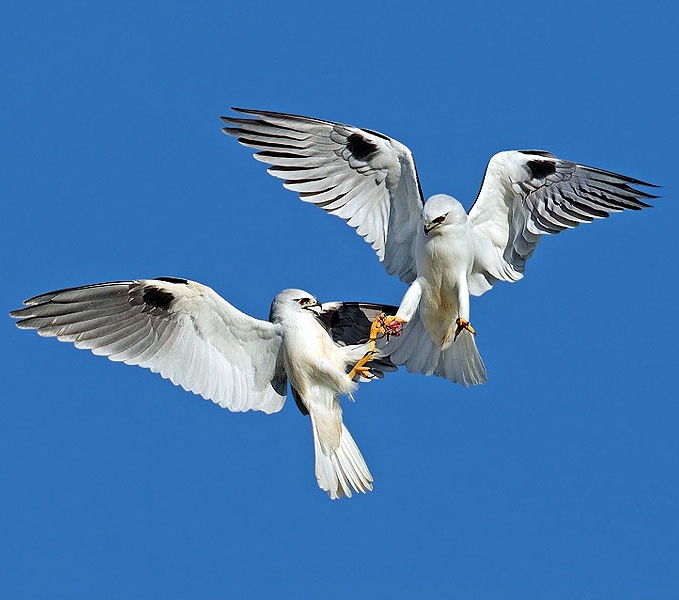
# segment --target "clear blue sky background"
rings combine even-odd
[[[344,223],[298,201],[219,128],[231,104],[306,114],[380,130],[407,144],[414,153],[426,196],[445,191],[471,205],[490,155],[505,148],[543,148],[568,158],[664,185],[653,210],[621,215],[542,241],[520,284],[500,286],[472,303],[472,319],[489,373],[488,385],[473,389],[403,372],[359,389],[355,404],[344,402],[345,418],[375,477],[374,493],[332,503],[315,485],[310,427],[291,401],[276,415],[229,413],[142,369],[127,367],[15,328],[9,316],[0,322],[3,391],[0,400],[0,594],[5,598],[174,598],[279,597],[669,598],[679,596],[679,516],[677,353],[677,170],[679,45],[676,2],[623,2],[338,3],[298,2],[57,2],[5,3],[0,12],[0,196],[4,207],[0,236],[0,308],[4,315],[31,295],[62,287],[111,280],[172,275],[203,281],[248,314],[266,319],[271,298],[283,287],[302,286],[324,300],[353,299],[398,303],[406,287],[385,273],[370,248]]]

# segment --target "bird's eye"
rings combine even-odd
[[[448,215],[441,215],[433,220],[434,223],[439,224],[443,223],[443,222],[447,216]]]
[[[304,307],[312,303],[310,298],[300,298],[302,299],[298,299],[298,304],[299,302],[300,306]]]

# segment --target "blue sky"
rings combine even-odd
[[[664,185],[653,210],[620,215],[542,241],[521,283],[500,285],[472,303],[472,320],[490,377],[487,385],[472,389],[404,372],[360,388],[354,404],[344,401],[345,419],[376,480],[371,494],[333,503],[315,486],[310,428],[291,401],[276,415],[229,413],[142,369],[127,367],[15,328],[8,316],[0,327],[4,391],[0,399],[0,587],[6,598],[96,598],[349,597],[601,598],[676,597],[679,559],[677,401],[677,221],[676,155],[679,57],[676,3],[470,3],[131,3],[7,3],[1,14],[0,194],[5,210],[0,239],[0,307],[6,313],[31,295],[58,288],[110,280],[175,275],[207,283],[244,312],[265,319],[272,296],[285,287],[305,287],[320,298],[398,303],[406,287],[383,270],[370,248],[349,227],[284,190],[246,150],[221,133],[219,117],[233,105],[293,112],[359,125],[392,135],[413,150],[425,194],[448,192],[469,206],[475,198],[488,158],[503,148],[544,148],[566,158]]]

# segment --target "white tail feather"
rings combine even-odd
[[[405,365],[408,371],[422,373],[426,375],[434,374],[445,378],[452,382],[468,386],[482,384],[487,380],[485,367],[476,347],[474,336],[464,329],[456,339],[448,343],[447,347],[443,351],[440,344],[434,342],[417,313],[410,322],[404,325],[401,336],[392,340],[386,347],[382,349],[382,354],[388,355],[394,364]]]
[[[337,499],[343,496],[352,497],[352,490],[364,493],[371,490],[373,480],[363,457],[348,430],[342,422],[339,445],[336,449],[328,448],[320,440],[312,412],[311,417],[315,454],[315,472],[319,487],[328,492],[331,499]]]

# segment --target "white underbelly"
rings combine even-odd
[[[473,247],[463,239],[456,239],[449,236],[430,239],[418,254],[418,273],[424,276],[424,282],[420,309],[423,322],[434,342],[441,344],[453,338],[457,317],[469,318],[469,302],[467,278],[473,259]]]

